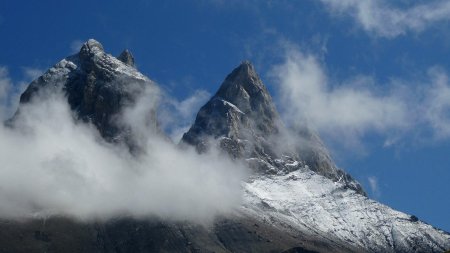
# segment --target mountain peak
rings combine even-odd
[[[80,50],[80,54],[94,54],[100,52],[104,52],[104,48],[103,48],[102,44],[94,39],[90,39],[84,43]]]
[[[101,135],[106,141],[117,142],[123,141],[133,149],[135,141],[128,128],[117,123],[114,119],[126,106],[130,106],[138,99],[139,91],[143,91],[148,86],[154,85],[149,79],[130,65],[134,61],[130,52],[125,50],[118,59],[105,52],[102,44],[93,39],[89,39],[82,46],[79,53],[63,59],[30,84],[20,98],[21,105],[28,102],[42,89],[56,86],[64,91],[70,107],[75,113],[76,118],[86,122],[90,122],[97,127]],[[148,116],[156,129],[156,120],[154,120],[154,111]]]
[[[259,142],[261,136],[268,136],[278,131],[279,116],[273,103],[270,95],[250,62],[244,61],[229,74],[225,79],[217,92],[200,110],[193,125],[188,132],[184,134],[182,141],[195,146],[200,150],[204,150],[204,145],[208,136],[215,138],[226,138],[221,141],[221,145],[233,146],[232,150],[227,148],[227,151],[235,157],[242,157],[249,149],[243,146],[242,140],[246,140],[245,143],[256,142],[255,146],[261,146]]]
[[[233,70],[225,79],[215,96],[223,98],[226,100],[233,100],[240,93],[246,97],[255,95],[262,92],[268,94],[267,90],[256,72],[254,66],[248,61],[243,61],[240,65]]]
[[[219,98],[229,102],[235,105],[248,116],[253,115],[257,116],[264,115],[272,119],[277,118],[278,117],[270,95],[262,81],[256,72],[252,64],[248,61],[243,61],[240,65],[235,68],[225,79],[213,98]]]
[[[116,58],[118,59],[122,62],[129,66],[134,67],[135,65],[134,57],[128,49],[126,49]]]
[[[244,61],[227,76],[217,92],[199,111],[194,123],[187,133],[183,135],[182,142],[196,146],[199,151],[206,150],[208,138],[213,138],[219,141],[220,146],[232,156],[256,161],[254,166],[257,170],[272,173],[278,173],[277,169],[287,171],[293,168],[289,165],[282,166],[276,161],[285,161],[285,164],[305,164],[312,170],[335,181],[342,181],[349,187],[364,195],[365,194],[360,185],[347,174],[341,170],[337,168],[318,136],[305,129],[303,133],[295,134],[284,126],[267,89],[257,74],[252,64],[248,61]],[[294,139],[293,143],[285,143],[289,139]],[[300,162],[292,163],[291,159]]]
[[[240,65],[233,70],[227,78],[234,79],[238,77],[258,77],[254,67],[252,63],[250,61],[246,60],[244,61],[242,61]]]

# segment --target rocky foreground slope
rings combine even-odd
[[[39,218],[23,221],[0,220],[0,252],[441,252],[450,249],[450,234],[424,223],[412,216],[399,212],[368,198],[359,184],[348,174],[337,168],[317,134],[306,128],[294,131],[284,126],[266,88],[249,62],[242,62],[225,80],[217,92],[200,110],[192,127],[183,137],[181,145],[194,145],[199,152],[204,152],[213,145],[218,146],[235,159],[243,160],[254,172],[247,182],[243,182],[244,202],[230,217],[218,217],[212,226],[203,226],[185,222],[169,222],[157,219],[137,220],[133,218],[122,217],[103,222],[80,222],[64,217]],[[36,94],[53,87],[63,90],[70,106],[78,120],[95,125],[105,140],[112,142],[123,142],[134,151],[133,132],[125,126],[115,124],[113,118],[123,107],[133,103],[143,87],[155,84],[135,69],[133,56],[126,50],[117,58],[105,53],[101,44],[93,40],[88,40],[78,54],[65,58],[32,83],[21,97],[21,104],[29,102]],[[142,117],[149,117],[149,131],[157,127],[154,113]]]

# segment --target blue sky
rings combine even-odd
[[[264,1],[208,1],[204,0],[182,1],[44,1],[34,2],[17,0],[0,2],[0,84],[8,83],[17,88],[22,87],[38,74],[65,57],[75,52],[83,41],[93,37],[101,42],[107,51],[116,56],[126,47],[135,55],[138,69],[155,81],[177,101],[196,101],[185,116],[187,122],[193,121],[193,114],[209,94],[213,94],[227,74],[244,59],[252,62],[273,95],[284,118],[293,124],[306,119],[316,127],[333,153],[338,165],[348,171],[363,184],[372,198],[404,212],[416,215],[421,219],[450,232],[450,183],[450,82],[447,77],[450,70],[450,2],[437,0],[423,1],[346,0]],[[3,95],[3,103],[14,104],[14,97]]]

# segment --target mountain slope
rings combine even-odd
[[[442,252],[450,248],[450,234],[419,221],[413,216],[399,212],[346,188],[344,184],[334,182],[307,169],[303,168],[281,176],[266,176],[253,178],[250,182],[245,184],[245,202],[242,212],[266,221],[294,236],[301,232],[333,244],[351,245],[358,250],[355,252]]]

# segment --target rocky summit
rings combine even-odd
[[[361,185],[348,174],[337,168],[319,137],[311,130],[305,127],[295,130],[290,130],[285,127],[276,109],[271,96],[250,62],[244,61],[228,75],[216,93],[199,111],[193,125],[181,140],[185,143],[196,146],[199,151],[206,150],[212,139],[218,140],[220,146],[233,157],[245,159],[250,167],[261,173],[279,174],[291,172],[305,166],[319,174],[329,178],[334,181],[341,181],[348,187],[355,190],[359,193],[365,195]]]
[[[78,119],[95,125],[104,139],[111,142],[124,142],[133,147],[129,129],[115,122],[114,118],[126,106],[132,105],[147,86],[154,86],[153,82],[135,69],[133,56],[127,49],[116,58],[104,52],[103,46],[98,41],[91,39],[84,43],[79,52],[62,60],[30,84],[20,98],[20,105],[25,104],[34,98],[44,96],[50,88],[57,92],[63,92],[67,98],[68,103]],[[150,115],[153,119],[156,115]]]
[[[206,226],[185,222],[175,222],[155,218],[139,219],[128,217],[119,217],[105,221],[80,222],[67,217],[38,217],[24,221],[0,220],[0,252],[239,252],[441,252],[450,249],[450,234],[421,221],[417,217],[394,210],[367,197],[359,183],[347,173],[337,168],[325,146],[315,132],[307,128],[293,129],[283,124],[269,93],[250,62],[244,61],[228,75],[214,96],[200,109],[192,126],[182,139],[181,146],[192,145],[202,154],[215,145],[234,159],[243,161],[254,171],[247,181],[243,182],[243,203],[234,213],[224,217],[217,217],[213,224]],[[15,117],[20,114],[20,107],[38,97],[42,99],[50,92],[63,92],[76,120],[96,127],[106,141],[113,143],[123,142],[133,148],[133,130],[114,122],[114,117],[127,106],[134,103],[144,87],[157,85],[135,68],[134,58],[127,49],[116,58],[106,53],[100,43],[90,39],[81,47],[80,52],[62,60],[30,84],[19,100],[21,104]],[[158,126],[154,111],[149,115],[141,115],[149,118],[148,131],[152,131]],[[11,122],[14,128],[14,117]]]

